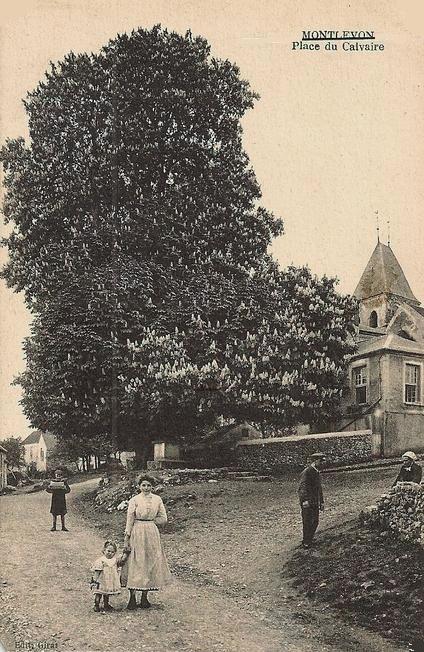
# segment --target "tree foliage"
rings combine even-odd
[[[24,453],[24,447],[21,438],[10,437],[1,441],[1,445],[6,451],[6,462],[8,469],[18,469],[25,466]]]
[[[3,272],[10,285],[24,292],[29,305],[48,300],[69,283],[69,276],[78,277],[92,270],[96,273],[113,261],[119,274],[129,261],[151,261],[155,293],[167,297],[169,268],[173,278],[184,280],[198,263],[206,270],[230,264],[233,271],[248,269],[263,257],[273,235],[280,233],[281,223],[255,204],[261,193],[242,146],[240,119],[256,98],[233,64],[211,58],[206,41],[170,33],[157,27],[150,31],[139,30],[111,41],[98,55],[69,55],[52,69],[26,101],[31,142],[28,147],[22,139],[10,141],[3,150],[7,195],[3,211],[16,227],[7,241],[10,261]]]
[[[159,436],[189,437],[219,416],[285,425],[301,421],[321,422],[336,415],[346,357],[351,351],[353,303],[335,292],[335,280],[315,278],[306,268],[280,271],[267,252],[273,238],[282,232],[282,222],[257,204],[261,192],[242,145],[241,118],[257,98],[234,64],[212,58],[206,40],[176,34],[157,27],[118,36],[97,54],[70,55],[52,68],[26,101],[31,141],[9,140],[1,154],[5,170],[6,197],[3,210],[13,230],[6,240],[10,260],[2,272],[10,287],[24,292],[27,304],[34,314],[31,337],[25,343],[27,367],[19,380],[24,389],[23,406],[34,426],[68,439],[109,436],[114,413],[118,413],[117,447]]]

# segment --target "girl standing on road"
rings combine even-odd
[[[55,478],[50,482],[46,488],[47,492],[52,494],[51,507],[50,512],[53,518],[53,525],[50,531],[56,531],[57,516],[60,515],[62,527],[62,531],[68,531],[65,525],[65,515],[67,512],[65,495],[70,492],[70,488],[67,479],[63,477],[62,471],[58,468],[55,472]]]
[[[120,579],[118,571],[118,567],[124,564],[128,555],[128,551],[124,549],[124,552],[120,559],[116,558],[117,548],[115,543],[111,541],[106,541],[103,548],[103,555],[96,559],[91,569],[93,574],[91,582],[91,587],[95,596],[95,600],[94,611],[98,612],[101,611],[100,604],[103,596],[103,611],[114,611],[113,607],[109,603],[109,596],[119,594],[120,592]]]
[[[126,609],[147,608],[151,606],[148,600],[148,591],[158,590],[168,584],[172,579],[165,555],[163,551],[157,525],[164,525],[167,521],[167,514],[161,498],[151,492],[155,482],[154,478],[143,474],[137,481],[141,494],[130,499],[128,506],[127,519],[124,540],[124,547],[130,549],[127,569],[128,573],[126,585],[130,592],[130,598]],[[140,605],[136,603],[136,590],[142,592]]]

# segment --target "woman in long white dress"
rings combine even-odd
[[[128,568],[127,587],[131,593],[127,609],[134,609],[138,606],[145,608],[151,607],[148,598],[148,591],[159,590],[172,580],[167,561],[162,546],[158,526],[167,523],[167,515],[162,499],[151,491],[156,480],[143,474],[138,480],[140,494],[130,499],[128,506],[127,519],[123,546],[132,548],[128,558]],[[141,603],[137,606],[136,599],[136,591],[142,591]]]

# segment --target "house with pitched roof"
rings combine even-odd
[[[37,430],[30,433],[23,442],[24,450],[24,460],[26,465],[29,466],[35,464],[37,471],[47,471],[49,453],[51,455],[56,443],[56,438],[51,434]]]
[[[343,402],[344,416],[340,427],[346,430],[360,430],[370,428],[381,435],[381,454],[385,456],[398,456],[408,449],[424,452],[424,308],[415,296],[391,247],[378,242],[364,271],[354,293],[359,302],[359,323],[357,335],[358,351],[350,359],[349,378]]]

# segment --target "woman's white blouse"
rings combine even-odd
[[[127,519],[125,531],[126,535],[130,536],[135,520],[138,519],[146,521],[153,521],[156,525],[161,525],[167,523],[167,514],[162,499],[157,494],[139,494],[129,500],[127,515]]]

